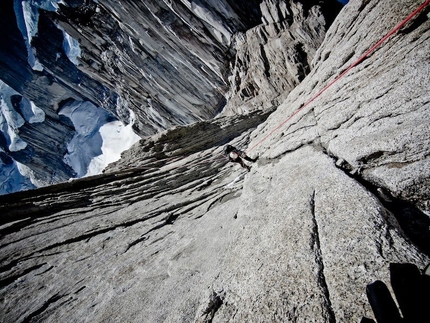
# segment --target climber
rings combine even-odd
[[[244,161],[244,160],[252,162],[255,162],[258,158],[253,159],[248,156],[247,156],[245,152],[241,151],[234,147],[230,145],[226,145],[223,150],[224,151],[224,155],[232,162],[234,162],[238,163],[244,168],[250,171],[250,166],[246,165]]]

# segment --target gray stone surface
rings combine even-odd
[[[169,130],[137,144],[103,175],[0,198],[0,316],[7,322],[67,321],[116,322],[357,322],[364,316],[373,316],[365,294],[366,285],[378,279],[390,284],[389,264],[410,263],[421,269],[430,262],[427,175],[429,148],[428,107],[428,63],[430,23],[426,14],[390,40],[289,122],[267,137],[284,120],[418,5],[419,1],[358,1],[351,0],[336,20],[315,56],[311,73],[266,120],[258,111],[246,116],[226,117]],[[227,142],[247,150],[251,157],[260,156],[249,173],[221,157],[222,146]]]
[[[396,220],[366,188],[337,168],[332,160],[317,147],[307,146],[269,163],[262,159],[245,181],[236,225],[231,230],[235,236],[223,267],[231,269],[222,272],[216,283],[217,290],[225,290],[225,306],[221,307],[217,322],[269,321],[328,322],[359,322],[361,316],[370,314],[364,287],[377,279],[385,280],[388,275],[388,263],[414,263],[423,265],[424,257],[402,237]]]
[[[206,302],[207,287],[219,272],[229,241],[228,236],[231,225],[236,221],[244,175],[233,164],[228,166],[215,139],[204,151],[180,154],[178,159],[153,157],[152,164],[115,171],[109,174],[32,191],[1,197],[1,247],[2,251],[1,300],[0,315],[7,321],[43,321],[52,322],[60,320],[117,321],[153,322],[162,321],[192,321],[197,312],[200,301]],[[232,140],[236,145],[247,144],[247,131]],[[216,137],[218,130],[212,133],[207,132],[208,138]],[[190,127],[188,136],[195,132]]]
[[[256,149],[271,157],[276,157],[309,142],[320,142],[329,155],[340,160],[341,166],[371,183],[387,190],[394,196],[420,204],[423,211],[428,211],[429,146],[429,74],[428,54],[430,48],[428,38],[430,34],[428,20],[425,14],[409,24],[364,61],[353,69],[266,140]],[[409,1],[395,6],[385,2],[375,3],[371,1],[364,5],[359,1],[353,1],[342,10],[342,19],[338,19],[331,28],[314,61],[315,67],[308,76],[289,96],[256,134],[260,139],[307,102],[402,20],[418,6],[417,1]],[[369,31],[365,37],[356,28]]]
[[[235,44],[236,54],[231,76],[229,77],[230,85],[227,105],[223,110],[223,114],[248,113],[255,110],[271,108],[280,104],[288,95],[291,90],[301,82],[311,69],[310,64],[325,35],[326,31],[330,24],[330,17],[322,12],[328,7],[333,12],[337,12],[336,6],[331,2],[321,3],[312,1],[308,3],[284,1],[263,1],[261,7],[263,24],[257,26],[237,35]]]
[[[0,48],[0,78],[18,93],[41,108],[49,118],[37,127],[25,124],[20,131],[30,150],[22,154],[8,155],[31,169],[40,182],[53,183],[66,180],[75,174],[63,161],[69,136],[56,136],[57,128],[72,132],[56,114],[69,101],[87,101],[108,111],[125,123],[134,122],[133,128],[142,138],[179,125],[184,125],[212,118],[219,113],[226,103],[226,97],[230,87],[229,77],[237,78],[244,66],[239,63],[247,53],[254,55],[254,49],[262,48],[261,55],[252,58],[248,65],[256,67],[244,70],[253,80],[234,80],[235,88],[230,96],[233,105],[241,105],[240,98],[259,78],[258,85],[265,96],[253,105],[272,108],[279,100],[270,104],[263,104],[272,96],[285,96],[309,70],[308,63],[321,42],[328,24],[324,16],[334,18],[339,5],[335,0],[298,2],[283,1],[239,1],[235,0],[175,1],[158,0],[144,1],[99,1],[67,0],[61,2],[57,13],[40,10],[37,32],[29,46],[41,65],[42,71],[32,69],[28,62],[28,50],[17,24],[12,0],[6,0],[1,3],[0,17],[6,26],[0,31],[3,44]],[[79,42],[81,53],[77,66],[69,60],[63,49],[64,31]],[[251,32],[246,46],[235,47],[240,34],[259,25]],[[233,71],[229,68],[238,49],[239,53]],[[234,113],[255,110],[237,107]],[[266,55],[270,61],[270,71],[266,71]],[[45,146],[39,144],[39,140],[53,143]],[[291,37],[299,38],[290,44]],[[48,155],[53,158],[41,158]]]

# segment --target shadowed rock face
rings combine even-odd
[[[292,2],[289,6],[285,3],[265,2],[261,5],[263,23],[237,36],[235,48],[237,52],[234,63],[231,67],[233,74],[229,77],[230,89],[227,106],[222,112],[226,114],[246,113],[258,109],[265,109],[277,106],[283,101],[292,89],[298,85],[309,72],[312,60],[324,37],[326,29],[331,22],[329,13],[323,11],[326,7],[309,4],[311,3]],[[337,11],[336,6],[331,6],[332,13]]]
[[[300,322],[359,322],[363,316],[373,316],[365,295],[365,286],[376,280],[389,281],[389,264],[394,263],[412,263],[422,269],[430,260],[428,175],[429,171],[429,79],[430,23],[427,9],[306,108],[268,137],[271,132],[419,5],[417,1],[353,1],[344,8],[327,33],[312,62],[312,71],[268,117],[260,109],[247,116],[227,116],[171,129],[139,142],[102,175],[0,198],[1,261],[0,315],[8,322],[56,321],[207,322],[295,321]],[[260,156],[249,173],[224,159],[221,153],[225,142],[247,150],[251,157]]]
[[[43,110],[51,122],[44,122],[39,125],[47,129],[42,133],[28,126],[23,128],[25,139],[33,154],[28,153],[12,156],[19,162],[30,167],[41,182],[52,183],[63,181],[73,176],[73,171],[62,160],[74,129],[69,129],[56,113],[69,101],[89,102],[108,111],[126,124],[130,122],[132,112],[135,132],[143,137],[177,126],[213,118],[226,104],[226,98],[231,98],[234,113],[248,112],[258,108],[271,109],[276,103],[275,97],[284,96],[310,71],[309,63],[340,6],[335,0],[295,2],[283,1],[166,1],[162,0],[140,1],[99,1],[67,0],[60,3],[58,12],[50,12],[40,9],[36,33],[27,47],[14,14],[20,3],[8,0],[2,2],[0,17],[6,23],[0,34],[2,38],[0,70],[1,79],[21,95]],[[79,42],[81,53],[76,66],[67,56],[63,48],[64,32]],[[31,139],[42,140],[51,132],[55,133],[61,127],[65,136],[53,136],[53,145],[45,147],[39,145]],[[251,108],[239,107],[258,92],[267,93]],[[37,58],[40,68],[32,69],[28,62],[29,52]],[[241,35],[252,28],[247,45],[242,45]],[[254,57],[254,49],[261,46],[260,56]],[[244,68],[249,76],[242,80]],[[49,155],[51,159],[31,157]],[[245,53],[252,53],[248,60]]]

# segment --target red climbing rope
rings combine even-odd
[[[376,49],[390,37],[403,27],[406,23],[418,14],[429,4],[430,4],[430,0],[427,0],[401,22],[369,49],[360,57],[354,62],[343,72],[333,80],[302,106],[287,118],[283,121],[270,132],[247,151],[250,152],[271,136],[275,132],[311,103],[329,88],[340,79],[345,75],[354,67],[363,61],[367,57],[371,55]]]

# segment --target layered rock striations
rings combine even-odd
[[[251,111],[269,109],[279,105],[286,97],[304,78],[311,71],[311,63],[324,38],[327,29],[338,12],[341,4],[337,3],[299,2],[265,1],[261,5],[263,23],[257,26],[237,35],[235,44],[236,54],[234,62],[231,67],[232,74],[229,78],[230,86],[227,105],[223,110],[223,114],[247,113]]]
[[[204,280],[211,281],[220,267],[221,256],[228,245],[229,239],[219,239],[218,235],[228,236],[229,223],[234,223],[239,205],[236,200],[241,194],[244,174],[233,170],[221,155],[223,142],[230,138],[235,145],[247,145],[250,130],[263,120],[258,114],[251,118],[219,119],[218,124],[200,123],[188,128],[181,128],[161,134],[160,140],[137,144],[125,165],[114,165],[108,174],[26,192],[9,195],[9,202],[2,198],[2,273],[1,316],[8,321],[62,320],[81,305],[85,318],[73,315],[73,320],[110,321],[120,320],[135,321],[183,320],[188,321],[194,318],[198,299],[186,300],[176,294],[186,295],[192,284],[199,289]],[[32,288],[38,288],[42,293],[18,304],[13,299],[18,300],[23,290],[33,295]],[[171,143],[172,139],[189,141],[190,135],[196,140],[184,148]],[[36,279],[27,280],[19,288],[16,284],[31,272]],[[165,302],[170,302],[168,308],[183,312],[179,317],[164,306]],[[172,255],[167,257],[161,249],[171,249]],[[187,219],[184,227],[177,231],[177,225]],[[191,285],[181,282],[184,273]],[[199,141],[205,150],[191,145]],[[139,151],[140,159],[131,159]],[[57,284],[57,279],[61,279],[63,288]],[[138,280],[130,280],[130,274]],[[142,282],[150,289],[142,288]],[[18,250],[20,242],[25,244]],[[207,217],[209,211],[214,215]],[[79,255],[74,250],[77,246]],[[70,286],[74,291],[67,291]]]
[[[71,135],[77,134],[67,119],[58,115],[65,105],[85,103],[107,110],[113,116],[127,124],[132,123],[137,134],[143,137],[177,126],[213,118],[226,105],[226,96],[232,100],[232,105],[253,95],[257,88],[266,93],[265,102],[288,91],[309,71],[308,64],[339,6],[335,0],[302,2],[288,1],[170,1],[156,0],[139,2],[133,1],[44,1],[36,2],[7,0],[2,2],[1,19],[6,23],[1,32],[3,43],[0,49],[0,78],[20,96],[44,111],[48,118],[39,125],[44,128],[43,132],[27,123],[15,131],[22,134],[29,149],[13,156],[5,148],[3,152],[16,161],[30,168],[35,183],[50,184],[67,180],[78,172],[63,161]],[[242,67],[244,53],[235,58],[236,52],[254,52],[254,46],[262,47],[261,56],[280,57],[265,63],[254,57]],[[242,68],[260,65],[264,66],[263,72],[257,68],[255,79],[265,75],[261,82],[239,80]],[[247,47],[241,46],[243,33],[256,26],[258,31],[252,32]],[[53,145],[38,145],[37,141],[49,140]],[[254,105],[272,108],[273,104],[260,103]],[[254,109],[238,108],[236,112],[248,112]],[[232,84],[234,89],[231,95],[226,95]],[[61,128],[64,135],[54,135]],[[284,37],[289,29],[291,38]],[[245,73],[253,75],[252,68]]]
[[[227,116],[169,130],[139,142],[102,175],[0,198],[1,226],[0,315],[5,321],[24,322],[73,320],[77,321],[184,322],[359,322],[362,317],[374,317],[366,296],[366,285],[379,279],[389,285],[391,264],[411,264],[422,270],[430,261],[428,176],[429,134],[429,83],[428,62],[430,26],[427,8],[286,123],[287,118],[311,99],[421,3],[414,0],[398,2],[352,0],[339,14],[314,57],[312,71],[268,117],[258,110],[247,116]],[[260,156],[249,172],[222,157],[222,148],[227,142],[247,151],[251,157]]]

